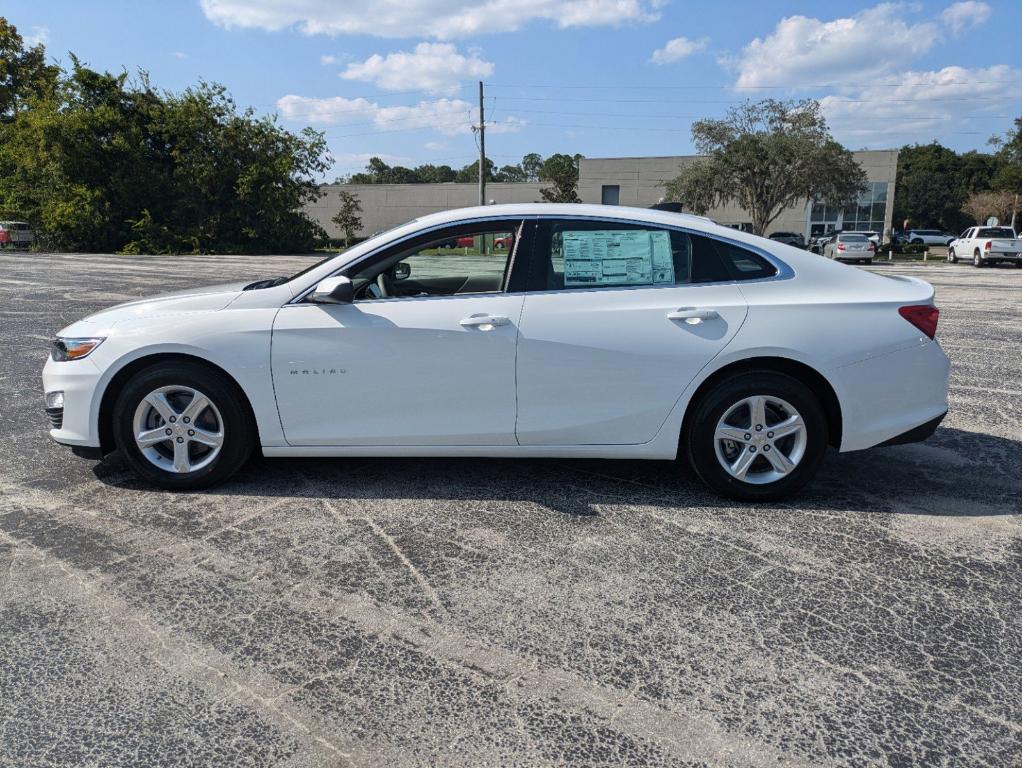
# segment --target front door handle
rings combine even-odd
[[[504,326],[510,324],[510,319],[505,316],[496,316],[485,314],[475,314],[461,320],[459,323],[463,328],[476,327],[482,330],[488,330],[493,327],[500,326]]]
[[[681,320],[688,324],[694,325],[699,324],[705,321],[719,318],[719,314],[715,309],[699,308],[679,308],[679,309],[668,313],[667,318],[671,320]]]

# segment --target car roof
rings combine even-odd
[[[614,218],[678,225],[683,225],[684,221],[697,222],[702,226],[715,223],[709,218],[692,214],[626,206],[614,206],[599,204],[547,203],[514,203],[470,207],[446,210],[426,215],[414,220],[421,225],[434,225],[481,218],[497,217],[538,216],[560,216]]]

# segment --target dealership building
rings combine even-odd
[[[307,207],[308,213],[334,237],[342,236],[331,220],[339,208],[339,192],[345,190],[356,194],[362,206],[363,237],[430,213],[478,204],[478,186],[470,183],[438,183],[434,184],[332,184],[323,186],[321,199]],[[782,212],[769,231],[801,232],[805,237],[838,229],[868,230],[889,233],[892,226],[894,190],[898,150],[872,150],[852,153],[865,172],[869,183],[855,204],[841,206],[829,205],[824,201],[806,201]],[[677,176],[681,167],[698,160],[699,156],[667,156],[663,157],[587,158],[581,160],[578,194],[584,203],[648,207],[661,201],[664,195],[664,183]],[[541,202],[544,183],[491,183],[486,185],[486,199],[493,203]],[[711,209],[707,215],[719,223],[743,229],[751,229],[751,216],[734,204]]]

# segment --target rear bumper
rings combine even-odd
[[[922,439],[931,434],[949,409],[947,399],[950,362],[937,342],[928,340],[921,344],[844,366],[832,372],[832,381],[841,403],[843,428],[840,448],[842,452],[866,449],[931,429]]]
[[[879,444],[877,447],[882,447],[922,442],[933,435],[939,425],[947,415],[947,410],[945,412],[927,422],[889,439]]]

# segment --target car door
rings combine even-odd
[[[649,225],[599,219],[541,219],[537,228],[529,286],[523,309],[518,346],[518,416],[516,434],[521,445],[639,444],[652,440],[687,385],[731,340],[747,316],[747,304],[711,241],[701,235]]]
[[[293,445],[495,445],[515,443],[515,351],[523,294],[507,291],[523,222],[503,220],[440,230],[393,247],[343,271],[356,284],[353,304],[317,304],[301,301],[283,307],[274,322],[271,363],[278,408],[287,441]],[[473,235],[474,247],[443,247],[452,237]]]

